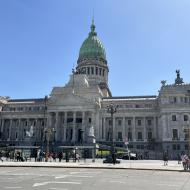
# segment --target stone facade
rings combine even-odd
[[[0,145],[34,145],[43,146],[47,138],[56,146],[79,145],[89,145],[95,140],[100,145],[110,145],[111,140],[112,125],[110,115],[107,110],[108,106],[112,104],[118,109],[113,116],[113,138],[117,147],[125,147],[125,141],[129,142],[128,146],[133,151],[148,154],[153,158],[161,157],[163,151],[167,151],[174,157],[183,151],[188,151],[188,146],[190,123],[190,84],[184,84],[179,75],[179,70],[177,73],[177,77],[174,84],[170,85],[166,85],[166,81],[161,81],[162,85],[158,95],[150,96],[131,96],[113,97],[108,86],[108,74],[109,70],[105,56],[105,51],[100,49],[102,46],[96,36],[95,25],[87,40],[88,44],[83,44],[81,52],[83,56],[78,59],[76,70],[71,74],[69,82],[63,87],[54,87],[48,98],[32,99],[11,99],[8,97],[0,97]],[[89,42],[93,50],[88,53],[86,46],[89,47]],[[96,48],[95,46],[98,41],[98,56],[94,58],[96,54]],[[93,34],[96,37],[95,42]]]

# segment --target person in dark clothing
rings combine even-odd
[[[63,153],[60,151],[58,154],[59,161],[60,163],[63,158]]]
[[[181,164],[181,156],[182,155],[178,154],[177,155],[178,164]]]
[[[3,157],[3,154],[0,150],[0,159],[3,163],[2,155]]]
[[[164,152],[163,156],[164,166],[168,165],[168,153],[166,152]]]

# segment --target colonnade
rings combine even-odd
[[[27,137],[27,132],[30,132],[31,138],[30,140],[35,141],[37,142],[42,140],[44,127],[46,123],[46,119],[44,118],[14,118],[10,119],[6,118],[1,118],[0,121],[0,130],[1,134],[0,136],[0,140],[7,141],[25,141]]]
[[[124,117],[114,116],[113,119],[113,126],[114,136],[113,134],[114,141],[125,141],[125,138],[126,140],[135,142],[137,141],[141,141],[148,142],[146,141],[154,138],[154,139],[158,138],[158,128],[157,130],[158,123],[158,119],[156,116],[152,117]],[[102,120],[102,124],[100,132],[100,136],[101,140],[105,141],[109,141],[111,128],[111,118],[109,117],[103,117]],[[149,119],[149,124],[148,122]]]
[[[60,112],[57,111],[53,112],[49,112],[48,115],[48,122],[47,127],[54,129],[55,129],[55,140],[58,142],[62,142],[77,143],[81,141],[86,141],[87,139],[89,128],[91,126],[95,126],[95,117],[93,112],[89,111],[62,111]]]

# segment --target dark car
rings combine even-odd
[[[103,160],[103,163],[113,163],[113,159],[112,156],[107,156],[105,160]],[[121,163],[120,162],[120,161],[116,159],[115,162],[117,164]]]

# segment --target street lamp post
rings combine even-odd
[[[112,104],[110,104],[107,108],[107,112],[111,114],[111,131],[112,129],[111,134],[111,146],[112,160],[114,165],[116,162],[115,148],[114,139],[114,135],[113,120],[113,116],[115,112],[116,114],[117,109],[116,111],[116,106],[115,106]]]
[[[54,140],[55,132],[56,132],[54,128],[45,128],[45,135],[46,139],[45,137],[46,141],[46,151],[45,160],[47,163],[49,154],[50,150],[49,152],[50,146],[50,139],[52,136],[53,134],[53,142],[55,139]]]
[[[47,106],[48,96],[45,96],[44,99],[44,120],[41,132],[41,139],[43,139],[43,137],[44,133],[43,135],[45,128],[46,130],[46,118]],[[41,146],[43,146],[43,140],[41,140]],[[46,138],[46,137],[45,136],[45,138]]]
[[[190,124],[189,122],[188,129],[188,156],[190,156]],[[188,95],[189,99],[188,98],[189,105],[190,107],[190,90],[187,90]],[[189,118],[188,119],[189,121]]]

